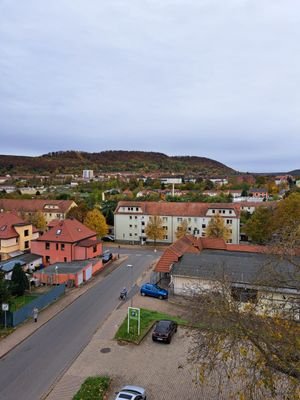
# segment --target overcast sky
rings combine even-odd
[[[39,155],[58,150],[77,150],[95,152],[106,150],[129,150],[158,151],[170,155],[193,155],[212,158],[240,171],[266,172],[289,171],[300,167],[300,2],[292,0],[32,0],[0,0],[0,154]]]

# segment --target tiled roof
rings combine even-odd
[[[59,222],[51,229],[45,233],[40,237],[35,240],[44,242],[47,241],[61,242],[70,243],[76,243],[83,240],[92,238],[92,237],[96,236],[96,232],[93,231],[75,219],[67,219]]]
[[[103,242],[99,239],[94,240],[92,239],[86,239],[81,241],[76,245],[83,247],[89,247],[97,245],[98,243],[102,243]]]
[[[14,230],[14,225],[32,225],[28,223],[27,223],[19,217],[13,213],[9,212],[2,212],[4,213],[0,213],[0,239],[7,239],[13,237],[18,237],[18,235],[15,229]]]
[[[140,207],[145,215],[171,216],[192,217],[196,216],[200,217],[204,217],[209,209],[234,209],[237,215],[239,215],[239,207],[234,203],[211,203],[189,202],[152,202],[124,201],[119,202],[115,213],[119,214],[119,209],[122,207]],[[135,211],[130,211],[131,215]]]
[[[262,253],[266,254],[270,251],[264,246],[260,246],[233,244],[227,244],[223,239],[217,238],[197,238],[191,235],[187,235],[180,239],[179,239],[167,248],[162,255],[155,267],[155,271],[158,272],[166,273],[170,272],[173,263],[178,262],[183,255],[189,253],[194,253],[199,254],[203,249],[212,250],[222,250],[234,252]]]
[[[38,211],[46,211],[56,213],[67,212],[74,202],[71,200],[48,200],[32,199],[34,200],[28,199],[23,200],[15,199],[0,199],[0,209],[7,211],[23,211],[27,212]],[[45,208],[52,205],[59,208]]]
[[[178,261],[181,256],[186,253],[197,253],[200,251],[197,247],[198,243],[192,235],[188,235],[179,239],[167,248],[162,255],[159,260],[155,267],[155,272],[170,272],[171,267],[173,263]]]

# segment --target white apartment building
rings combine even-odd
[[[83,179],[88,180],[93,179],[94,175],[94,174],[93,170],[83,170]]]
[[[188,233],[198,237],[206,237],[206,228],[210,220],[218,213],[224,218],[224,221],[230,232],[231,236],[227,243],[239,244],[240,234],[240,213],[238,205],[231,203],[206,203],[184,202],[149,202],[127,201],[120,201],[116,209],[114,218],[115,226],[115,238],[117,241],[141,243],[151,242],[146,236],[145,229],[149,221],[150,217],[159,216],[162,220],[165,233],[164,238],[159,242],[167,244],[172,243],[176,240],[176,232],[178,227],[182,224],[183,220],[186,220],[188,224]]]

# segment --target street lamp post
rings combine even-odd
[[[133,287],[133,266],[132,264],[128,264],[127,266],[130,270],[130,283],[131,287],[130,289],[134,288]],[[131,293],[130,305],[132,308],[133,302],[133,297]]]
[[[57,286],[58,282],[58,266],[55,266],[55,270],[56,282],[55,282]]]

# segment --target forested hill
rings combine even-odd
[[[58,151],[35,157],[4,155],[0,155],[0,174],[26,174],[73,173],[81,173],[83,169],[91,169],[97,172],[130,171],[140,173],[153,172],[158,171],[168,173],[195,173],[203,175],[223,175],[234,174],[236,171],[217,161],[205,157],[187,156],[168,156],[162,153],[135,151],[108,151],[93,153],[74,151]]]

